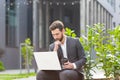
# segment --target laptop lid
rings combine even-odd
[[[59,60],[58,59],[57,52],[53,51],[55,52],[34,52],[34,55],[37,66],[39,70],[61,70],[61,66]]]

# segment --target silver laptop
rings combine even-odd
[[[53,51],[55,52],[34,52],[34,55],[37,66],[39,70],[61,70],[61,68],[60,63],[58,59],[57,52]]]

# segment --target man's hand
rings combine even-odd
[[[74,69],[73,63],[72,63],[68,61],[69,62],[64,63],[63,68],[66,69]]]
[[[60,44],[61,46],[61,42],[58,40],[54,42],[55,46],[54,45],[54,50],[52,51],[57,51],[59,47]]]

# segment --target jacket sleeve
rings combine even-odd
[[[49,47],[49,51],[53,51],[54,44],[50,44]]]
[[[78,69],[83,67],[85,64],[87,60],[85,55],[83,47],[80,42],[79,39],[76,39],[76,48],[79,60],[75,62],[76,66]]]

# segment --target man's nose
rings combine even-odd
[[[59,37],[56,35],[54,35],[54,38],[57,39]]]
[[[54,38],[55,40],[59,40],[58,36],[54,36]]]
[[[55,40],[60,40],[56,37],[54,37]]]

